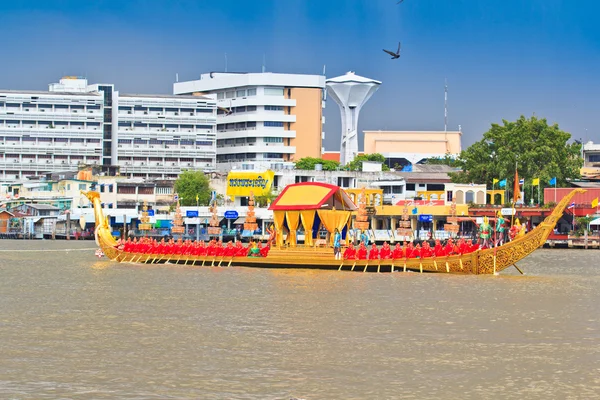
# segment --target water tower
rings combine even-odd
[[[342,128],[340,154],[340,162],[342,165],[352,161],[358,153],[358,141],[357,130],[359,113],[362,107],[378,88],[381,82],[356,75],[354,72],[349,72],[344,75],[335,78],[327,79],[326,84],[329,94],[336,102],[340,108],[342,123]]]

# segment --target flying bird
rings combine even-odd
[[[382,50],[392,56],[391,59],[398,59],[400,56],[400,52],[401,44],[400,41],[398,47],[397,52],[395,52],[384,49]]]

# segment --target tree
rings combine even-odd
[[[542,186],[547,186],[550,179],[557,177],[557,186],[565,186],[568,180],[579,178],[583,161],[580,155],[581,143],[566,143],[572,138],[570,134],[559,129],[558,124],[548,125],[546,119],[539,119],[534,116],[528,119],[522,116],[515,122],[503,121],[503,125],[493,124],[490,130],[484,134],[482,139],[461,152],[456,164],[462,171],[450,173],[453,183],[485,183],[491,188],[493,179],[508,179],[507,187],[511,187],[517,164],[519,177],[526,179],[525,193],[529,195],[531,188],[531,182],[533,178],[539,178]]]
[[[174,188],[175,191],[179,196],[181,206],[196,206],[196,195],[198,195],[198,205],[208,205],[211,198],[211,190],[209,184],[209,180],[202,171],[188,171],[181,173],[175,183]]]
[[[323,170],[328,171],[334,171],[339,169],[340,163],[336,161],[330,160],[324,160],[321,158],[305,157],[298,160],[295,164],[295,168],[299,170],[314,170],[316,164],[322,164]]]
[[[389,171],[389,166],[385,164],[385,158],[382,154],[376,153],[371,154],[364,154],[356,156],[353,161],[346,164],[346,169],[352,171],[362,171],[362,162],[365,161],[378,162],[382,163],[382,171]]]
[[[264,194],[259,196],[255,196],[255,205],[263,207],[266,207],[266,205],[272,202],[277,196],[278,195],[273,192],[272,187],[268,192]]]
[[[451,154],[447,153],[442,157],[434,157],[426,159],[425,162],[426,165],[445,165],[456,168],[461,166],[462,165],[459,159],[450,155]]]

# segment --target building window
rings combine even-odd
[[[247,106],[246,109],[246,111],[250,112],[255,111],[257,110],[257,106]]]
[[[591,162],[600,162],[600,154],[592,154],[588,155],[588,161]]]
[[[86,190],[86,184],[79,184],[79,190]]]
[[[220,92],[218,93],[217,94],[217,99],[220,100],[224,99],[225,97],[225,92]]]
[[[267,127],[282,127],[284,126],[283,122],[277,121],[264,121],[264,126]]]
[[[406,190],[409,191],[414,191],[415,189],[415,184],[413,183],[407,183],[406,186]]]
[[[227,92],[226,93],[226,98],[233,98],[235,94],[235,92],[233,91],[229,91]]]
[[[264,108],[267,111],[283,111],[283,106],[279,106],[265,105]]]
[[[252,88],[247,90],[247,95],[250,96],[256,96],[257,90],[256,92],[256,88]]]
[[[237,90],[236,95],[238,97],[242,97],[246,96],[246,90]]]
[[[267,87],[265,88],[264,89],[264,94],[270,96],[283,96],[284,94],[284,89],[282,88],[275,88]]]
[[[265,143],[283,143],[283,138],[279,137],[265,137],[264,140]]]

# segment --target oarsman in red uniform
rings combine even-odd
[[[384,242],[384,243],[380,251],[380,259],[390,259],[392,255],[392,250],[387,242]]]
[[[227,257],[233,257],[235,254],[235,249],[232,242],[230,241],[229,241],[226,246],[225,250],[224,251],[224,256]]]
[[[420,244],[417,244],[413,250],[412,253],[412,258],[421,258],[421,252],[422,250]]]
[[[397,242],[392,253],[392,258],[395,260],[399,259],[404,258],[404,252],[402,248],[401,247],[399,242]]]
[[[270,249],[270,243],[267,243],[267,245],[261,248],[259,245],[260,251],[261,258],[262,257],[267,257],[268,253]]]
[[[163,255],[161,254],[166,254],[166,250],[165,247],[166,247],[164,238],[158,243],[157,253]]]
[[[454,254],[454,244],[452,238],[449,238],[446,245],[444,247],[444,252],[445,256],[449,256],[453,254]]]
[[[469,246],[469,252],[473,252],[479,250],[479,245],[475,239],[474,238],[471,242],[471,244]]]
[[[128,252],[132,251],[131,250],[131,238],[128,238],[124,244],[123,249],[123,251]]]
[[[458,252],[460,254],[464,254],[468,252],[468,248],[467,246],[464,238],[460,238],[457,244]]]
[[[224,254],[224,249],[225,251],[223,244],[221,240],[220,239],[216,245],[216,250],[215,255],[219,257],[222,257]]]
[[[430,245],[428,241],[425,241],[421,250],[421,258],[428,258],[432,256],[433,254],[433,250]]]
[[[246,250],[243,246],[240,240],[239,242],[236,242],[236,247],[235,245],[236,252],[235,256],[240,257],[242,257],[246,256]]]
[[[405,254],[405,258],[416,258],[415,251],[415,249],[412,242],[409,242],[406,248]]]
[[[349,245],[344,252],[343,256],[344,260],[352,260],[356,259],[356,250],[353,243],[351,241]]]
[[[376,245],[377,244],[373,243],[371,248],[369,252],[369,260],[375,260],[379,259],[379,250]]]
[[[207,256],[211,257],[216,255],[216,244],[214,240],[212,240],[208,243],[207,250]]]
[[[433,250],[433,255],[436,257],[440,257],[445,255],[443,247],[441,244],[439,239],[437,239],[436,238],[435,243]]]
[[[361,242],[357,252],[357,259],[362,260],[368,259],[367,258],[367,249],[364,243],[365,242]]]

